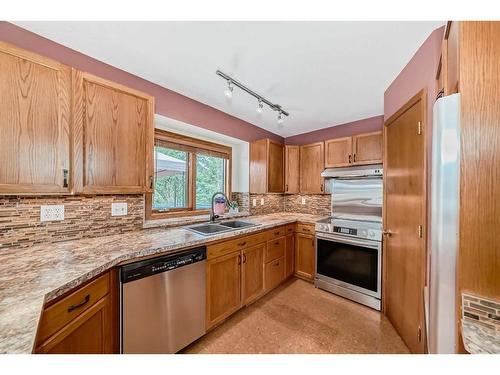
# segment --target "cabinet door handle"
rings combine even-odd
[[[286,184],[285,187],[285,191],[288,191],[288,184]]]
[[[246,241],[238,243],[238,246],[245,246],[246,245]]]
[[[243,254],[243,263],[246,263],[246,254]]]
[[[352,161],[351,160],[351,156],[349,153],[348,159],[349,165]]]
[[[320,191],[323,192],[323,182],[320,187]]]
[[[63,187],[67,188],[68,186],[68,169],[63,169]]]
[[[353,157],[353,161],[356,162],[356,154],[354,153]]]
[[[149,177],[150,181],[150,189],[153,189],[153,176],[151,176]]]
[[[314,248],[315,244],[314,240],[312,240],[312,241],[312,245]]]
[[[238,263],[236,264],[241,265],[241,255],[238,255]]]
[[[78,304],[72,305],[69,307],[67,311],[70,312],[71,312],[77,309],[82,307],[87,304],[90,300],[90,296],[91,295],[87,294],[82,302]]]

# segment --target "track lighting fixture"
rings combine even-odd
[[[232,98],[233,93],[233,89],[232,82],[233,81],[229,80],[227,81],[228,85],[227,89],[224,91],[224,95],[229,99]]]
[[[261,99],[259,99],[258,102],[258,106],[256,110],[256,111],[258,114],[262,114],[263,112],[263,104]]]
[[[275,111],[279,113],[278,118],[278,124],[280,128],[283,127],[284,117],[282,116],[289,116],[289,113],[284,110],[280,105],[272,103],[267,99],[260,95],[256,93],[241,83],[224,73],[219,70],[215,73],[227,81],[228,86],[224,93],[228,99],[232,98],[234,86],[236,86],[254,97],[258,100],[258,106],[255,111],[259,114],[263,114],[263,105],[265,104]]]

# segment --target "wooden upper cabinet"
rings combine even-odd
[[[250,143],[250,193],[284,193],[284,145],[268,139],[263,139]]]
[[[66,194],[71,192],[71,167],[70,152],[72,143],[71,114],[71,68],[50,59],[23,50],[0,41],[0,194]]]
[[[344,167],[354,165],[375,164],[382,163],[382,131],[365,133],[349,137],[338,138],[325,141],[325,167],[329,168]]]
[[[354,136],[353,139],[353,165],[371,164],[382,163],[382,134],[381,130],[376,132],[366,133]]]
[[[324,192],[324,181],[321,175],[324,169],[324,142],[314,143],[300,146],[300,192],[305,193],[320,194]]]
[[[74,71],[74,119],[76,148],[75,159],[75,191],[86,193],[138,193],[151,191],[154,129],[153,119],[154,113],[154,97],[81,71]]]
[[[294,193],[299,193],[300,189],[300,146],[291,145],[287,145],[285,148],[285,193],[296,194]]]
[[[325,141],[325,167],[328,168],[349,166],[352,162],[352,137],[345,137],[341,138],[333,139]]]

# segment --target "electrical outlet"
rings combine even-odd
[[[111,216],[123,216],[127,215],[127,203],[125,202],[117,202],[111,204]]]
[[[260,204],[262,205],[260,206],[264,205],[264,198],[261,198]]]
[[[40,221],[44,222],[49,221],[60,221],[64,220],[64,205],[41,205],[40,208]]]
[[[306,203],[306,198],[304,197],[302,197],[301,202],[302,205],[305,205]]]
[[[252,206],[255,207],[256,205],[256,201],[255,197],[252,201]]]

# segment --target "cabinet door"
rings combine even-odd
[[[269,140],[268,143],[268,163],[267,167],[268,179],[268,192],[279,193],[284,193],[284,146],[276,142]]]
[[[265,248],[265,243],[248,248],[242,251],[242,296],[243,304],[247,304],[257,298],[264,290],[263,260]]]
[[[285,262],[284,257],[282,257],[265,264],[265,291],[269,291],[277,286],[284,280],[285,276]]]
[[[343,138],[333,139],[325,141],[325,167],[328,168],[349,166],[352,162],[352,137],[345,137]]]
[[[70,192],[72,181],[71,177],[70,153],[72,138],[70,106],[71,100],[71,69],[57,62],[0,42],[0,186],[0,194],[64,194]]]
[[[216,258],[207,261],[206,310],[207,329],[211,327],[224,319],[240,308],[241,304],[241,291],[240,287],[241,273],[241,256],[240,252],[236,252]]]
[[[294,262],[295,264],[295,257],[294,234],[290,234],[286,236],[285,261],[285,277],[289,277],[289,276],[293,275],[295,267]]]
[[[300,193],[306,193],[319,194],[324,192],[323,178],[321,177],[324,167],[324,143],[322,142],[300,146]]]
[[[366,164],[371,164],[382,163],[382,131],[367,133],[358,135],[353,137],[353,164],[359,165]]]
[[[299,276],[308,279],[313,280],[315,272],[315,251],[314,236],[298,233],[295,236],[295,273]]]
[[[107,295],[44,342],[37,348],[36,352],[40,353],[63,354],[113,354],[113,345],[112,341],[113,335],[111,319],[111,304],[110,295]]]
[[[285,146],[285,193],[295,194],[299,192],[299,188],[300,154],[300,146]]]
[[[75,71],[74,75],[74,102],[75,140],[76,144],[75,165],[77,191],[85,193],[139,193],[149,191],[152,187],[152,163],[154,128],[153,122],[154,104],[154,99],[147,95],[131,89],[83,72]]]

